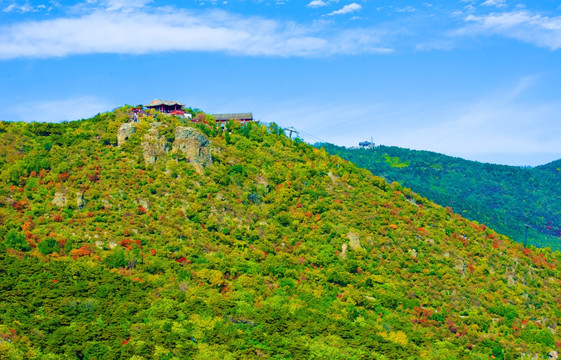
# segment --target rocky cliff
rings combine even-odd
[[[174,139],[171,141],[162,134],[165,131],[170,131],[169,125],[159,122],[154,122],[149,124],[149,128],[144,133],[141,144],[144,160],[147,165],[154,164],[165,157],[171,151],[182,153],[184,160],[192,164],[199,173],[202,173],[203,169],[213,164],[209,139],[200,131],[196,128],[184,126],[178,126],[170,132],[174,133]],[[143,124],[131,123],[123,123],[118,130],[117,138],[119,147],[125,143],[132,136],[137,136],[137,127],[141,128]]]

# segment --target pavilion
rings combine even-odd
[[[167,101],[156,99],[155,99],[149,104],[145,105],[147,108],[156,110],[163,113],[170,113],[175,112],[175,115],[179,113],[183,114],[182,107],[186,105],[175,101]]]

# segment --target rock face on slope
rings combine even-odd
[[[144,140],[141,145],[143,150],[143,154],[146,165],[156,163],[158,159],[165,155],[169,150],[169,146],[165,137],[160,135],[158,128],[162,123],[154,123],[145,135]]]
[[[197,129],[190,127],[184,127],[180,126],[175,129],[175,139],[171,148],[165,136],[161,135],[159,129],[163,124],[159,122],[157,123],[152,123],[150,128],[145,135],[141,144],[144,160],[147,165],[156,163],[167,153],[171,150],[178,151],[184,154],[186,161],[192,164],[200,174],[204,168],[213,164],[209,141],[207,137]],[[133,123],[123,123],[118,130],[117,138],[119,147],[129,139],[137,130]]]
[[[63,187],[61,187],[56,190],[53,200],[52,199],[51,204],[55,206],[62,207],[66,206],[68,194],[68,190]]]
[[[182,152],[190,163],[200,172],[202,172],[203,168],[212,165],[212,158],[210,148],[210,143],[207,137],[198,130],[190,127],[177,127],[175,130],[175,140],[173,144],[173,150],[179,149]]]
[[[347,235],[347,236],[349,240],[349,245],[352,250],[357,250],[362,248],[360,244],[360,239],[359,235],[353,232],[349,232]]]
[[[78,209],[82,209],[85,205],[84,197],[84,193],[80,191],[77,191],[76,194],[76,205]]]
[[[120,127],[117,134],[118,146],[120,147],[130,136],[136,132],[136,127],[132,124],[134,123],[123,123]]]

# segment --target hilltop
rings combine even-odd
[[[325,148],[328,152],[342,157],[370,170],[373,174],[384,177],[389,182],[395,181],[444,206],[449,206],[456,212],[467,218],[481,222],[522,243],[525,238],[525,225],[529,225],[528,234],[528,243],[541,247],[550,247],[556,250],[561,250],[561,206],[561,160],[533,168],[510,166],[476,162],[427,151],[420,151],[388,146],[379,146],[362,149],[351,149],[330,144],[322,143],[315,146]]]
[[[128,107],[85,120],[58,124],[0,123],[0,284],[3,300],[0,304],[0,357],[12,359],[238,359],[242,358],[301,359],[508,359],[555,357],[561,338],[556,330],[561,316],[560,254],[549,249],[525,248],[491,229],[432,202],[397,183],[391,184],[350,162],[286,136],[277,125],[227,123],[225,132],[213,124],[195,123],[174,116],[142,117],[132,124]]]

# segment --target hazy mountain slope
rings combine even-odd
[[[475,162],[426,151],[418,151],[395,147],[380,146],[370,149],[349,149],[329,144],[318,144],[331,153],[338,155],[372,171],[376,175],[381,176],[391,182],[396,181],[444,206],[449,206],[466,217],[486,224],[519,241],[524,241],[526,224],[531,226],[528,233],[528,243],[561,249],[561,175],[555,162],[537,168],[525,168]]]
[[[559,252],[523,248],[504,236],[437,205],[396,184],[392,185],[340,158],[285,137],[274,124],[268,128],[258,125],[234,126],[230,135],[208,126],[184,124],[176,118],[160,117],[158,124],[145,117],[139,124],[120,125],[127,119],[125,108],[84,121],[61,124],[1,123],[0,245],[0,357],[15,359],[238,359],[242,358],[351,359],[519,359],[523,353],[544,358],[561,344],[561,338],[555,331],[560,319]],[[211,159],[204,158],[210,148]]]
[[[536,167],[536,169],[543,170],[553,171],[557,172],[557,173],[561,171],[561,159]]]

